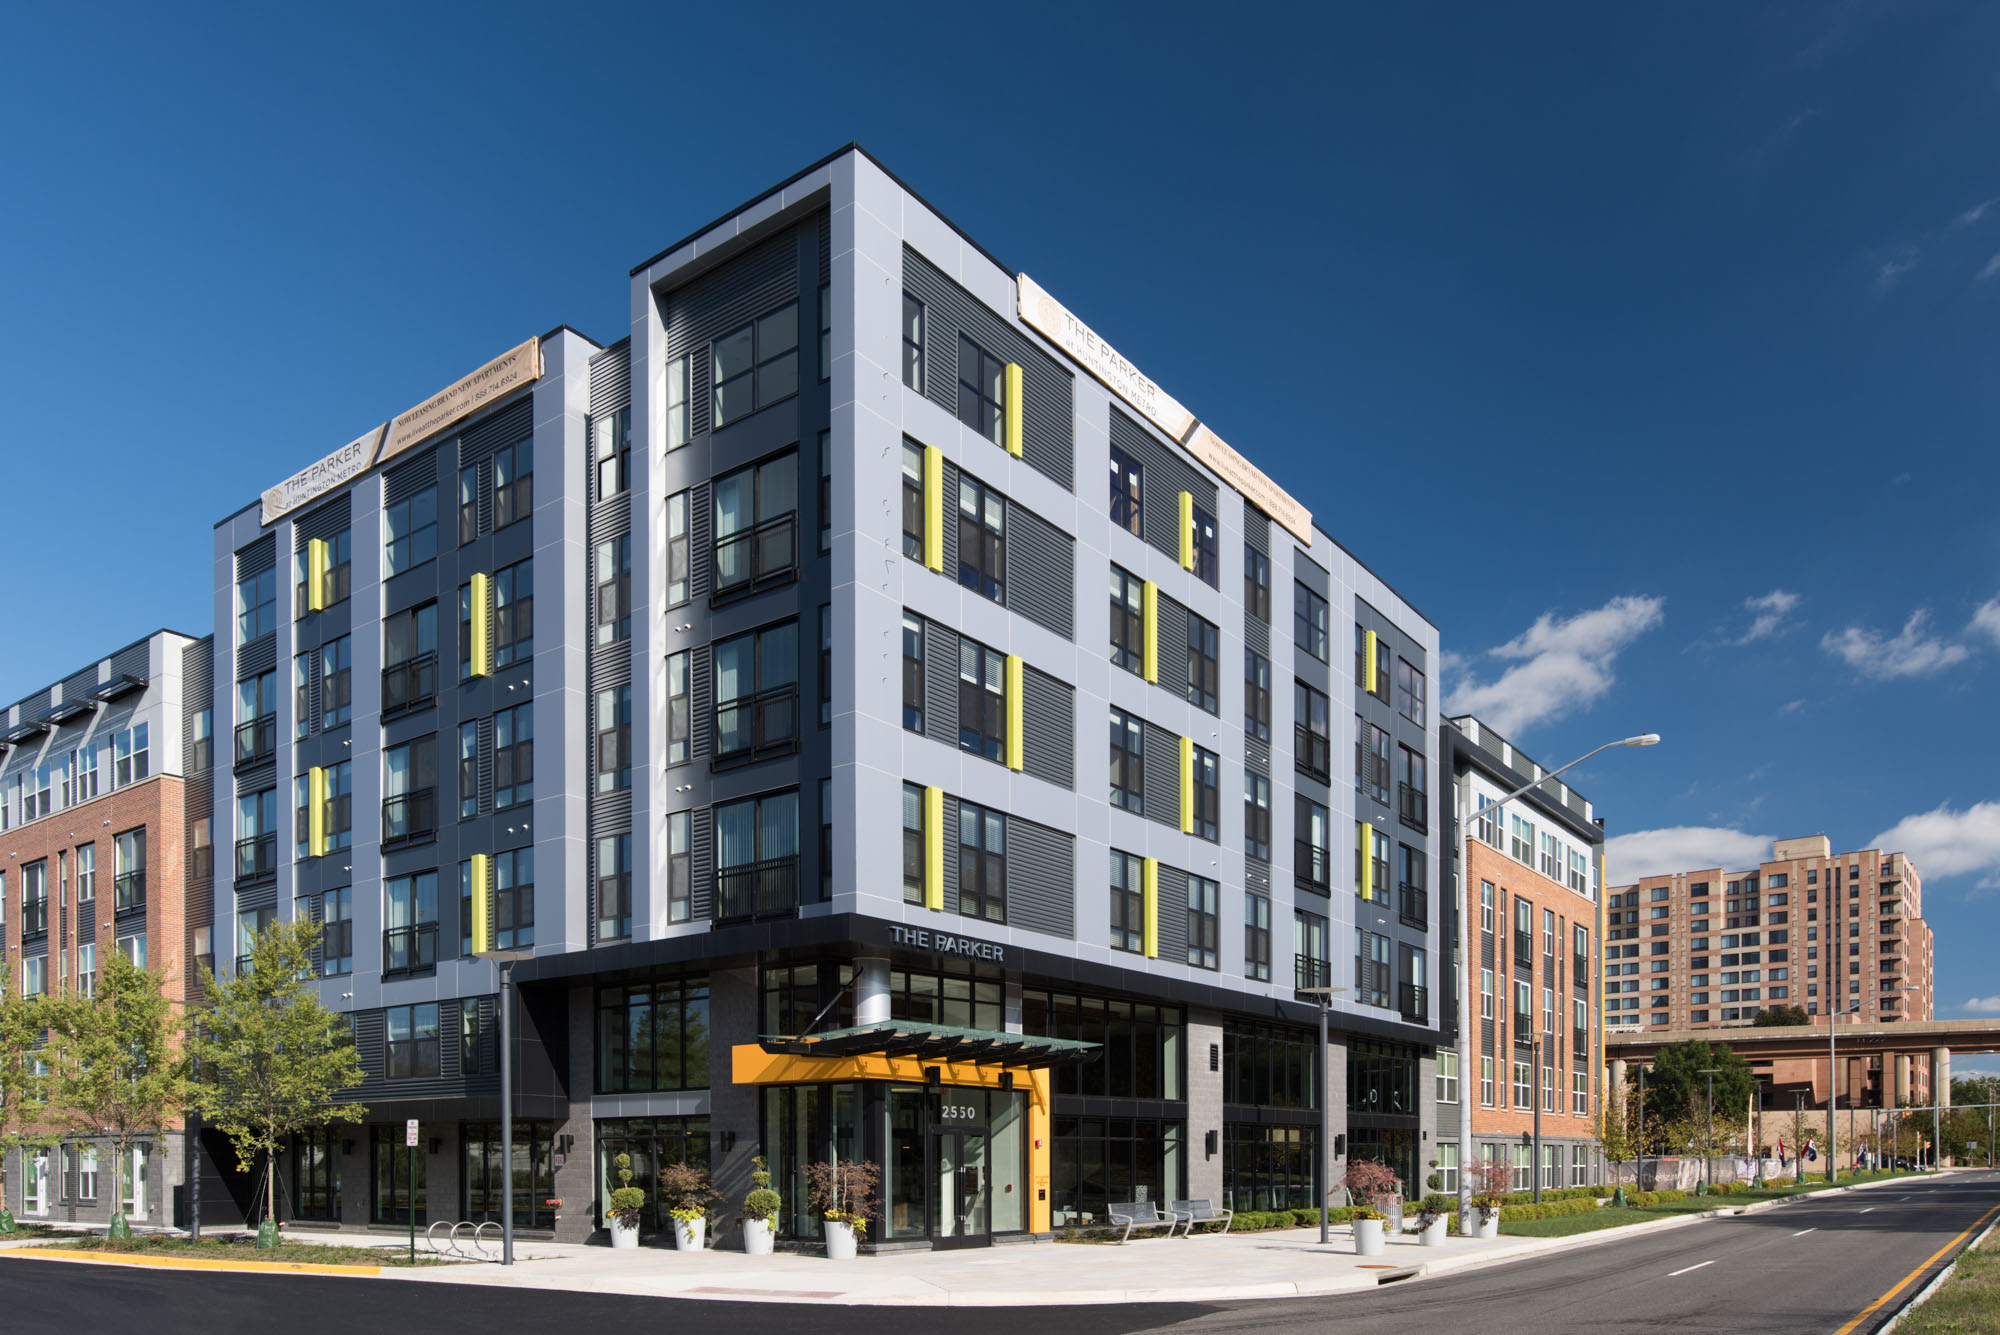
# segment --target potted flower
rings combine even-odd
[[[1356,1202],[1351,1215],[1357,1255],[1376,1256],[1384,1253],[1384,1225],[1388,1212],[1400,1203],[1400,1181],[1385,1164],[1377,1160],[1358,1159],[1350,1162],[1342,1182]]]
[[[1421,1206],[1417,1220],[1420,1244],[1426,1247],[1439,1247],[1444,1244],[1447,1234],[1447,1216],[1430,1197],[1426,1197]]]
[[[857,1255],[858,1236],[875,1216],[875,1195],[880,1176],[880,1168],[871,1161],[817,1162],[808,1166],[808,1207],[822,1218],[828,1259],[851,1260]]]
[[[1355,1243],[1355,1253],[1360,1256],[1381,1256],[1385,1249],[1384,1229],[1386,1217],[1383,1213],[1366,1204],[1352,1206],[1350,1217]]]
[[[641,1219],[646,1200],[643,1190],[630,1185],[632,1175],[630,1154],[620,1153],[615,1157],[614,1164],[620,1185],[611,1192],[606,1213],[612,1248],[617,1249],[632,1249],[638,1246]]]
[[[779,1194],[770,1188],[771,1176],[764,1156],[754,1156],[751,1177],[753,1189],[746,1195],[741,1223],[745,1253],[753,1255],[769,1255],[773,1251],[776,1222],[782,1203]]]
[[[1460,1226],[1464,1234],[1488,1240],[1497,1239],[1503,1195],[1511,1188],[1512,1170],[1508,1165],[1493,1160],[1482,1162],[1471,1169],[1471,1179],[1476,1192],[1470,1203],[1471,1208]]]
[[[711,1185],[707,1171],[700,1166],[678,1162],[663,1169],[659,1179],[662,1196],[674,1225],[677,1250],[701,1250],[705,1245],[708,1212],[721,1198]]]

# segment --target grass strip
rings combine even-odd
[[[1897,1325],[1897,1335],[2000,1335],[2000,1229],[1988,1234],[1982,1245],[1963,1251],[1950,1278],[1922,1304],[1908,1310]]]
[[[276,1249],[260,1250],[249,1237],[241,1240],[205,1239],[198,1243],[181,1237],[140,1236],[127,1240],[112,1240],[100,1235],[69,1236],[44,1245],[57,1250],[224,1261],[233,1264],[292,1264],[405,1267],[412,1265],[406,1247],[357,1247],[282,1241]],[[458,1262],[418,1250],[414,1264],[418,1266],[454,1264]]]

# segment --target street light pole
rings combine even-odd
[[[1837,1089],[1836,1022],[1838,1017],[1859,1011],[1865,1002],[1860,998],[1837,1010],[1833,1007],[1830,991],[1833,982],[1830,976],[1828,1005],[1829,1033],[1829,1085],[1827,1110],[1828,1152],[1827,1181],[1831,1184],[1837,1183]],[[1876,1000],[1918,990],[1914,988],[1896,988],[1876,994]]]
[[[1542,1182],[1542,1157],[1541,1112],[1544,1092],[1542,1086],[1539,1056],[1540,1043],[1538,1039],[1531,1044],[1531,1060],[1534,1064],[1534,1078],[1533,1129],[1533,1173],[1532,1202],[1539,1204],[1541,1200]]]
[[[1644,1192],[1644,1165],[1646,1154],[1646,1148],[1644,1130],[1645,1106],[1645,1080],[1647,1068],[1642,1064],[1638,1068],[1638,1100],[1637,1121],[1638,1165],[1635,1180],[1635,1190]]]
[[[1803,1186],[1805,1181],[1805,1170],[1804,1145],[1794,1144],[1794,1150],[1796,1181],[1797,1185]],[[1795,1128],[1803,1124],[1803,1092],[1795,1092]]]
[[[1328,1088],[1329,1013],[1332,995],[1349,990],[1343,987],[1326,986],[1300,989],[1301,993],[1315,996],[1319,1002],[1318,1088],[1316,1093],[1321,1112],[1319,1142],[1315,1159],[1315,1175],[1318,1189],[1320,1220],[1320,1243],[1326,1244],[1330,1242],[1328,1201],[1331,1189],[1328,1179],[1332,1149],[1331,1110]]]
[[[1660,742],[1659,733],[1647,733],[1603,744],[1561,767],[1548,772],[1472,813],[1462,809],[1456,814],[1461,828],[1458,851],[1460,860],[1456,897],[1457,929],[1454,946],[1459,993],[1462,999],[1473,975],[1467,967],[1469,956],[1467,945],[1471,894],[1470,848],[1478,815],[1489,814],[1496,822],[1503,806],[1606,750],[1618,747],[1650,747]],[[1460,1004],[1457,1049],[1460,1078],[1460,1094],[1458,1131],[1459,1169],[1458,1204],[1460,1221],[1470,1220],[1470,1167],[1473,1162],[1469,1089],[1473,1071],[1471,1028],[1465,1007]],[[1599,1007],[1600,1028],[1603,1008]],[[1539,1183],[1539,1163],[1535,1179]]]

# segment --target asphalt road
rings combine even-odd
[[[795,1335],[802,1329],[882,1335],[1021,1335],[1022,1330],[1098,1335],[1170,1329],[1187,1335],[1324,1330],[1332,1322],[1480,1330],[1481,1335],[1564,1335],[1569,1332],[1689,1331],[1833,1335],[2000,1202],[2000,1174],[1983,1173],[1909,1182],[1577,1249],[1541,1259],[1322,1299],[1231,1304],[1013,1309],[860,1308],[702,1302],[311,1277],[126,1269],[0,1259],[0,1330],[12,1335],[90,1331],[170,1335],[213,1335],[218,1330],[293,1335],[416,1335],[658,1328],[670,1324],[742,1335]],[[1854,1335],[1871,1333],[1927,1282],[1926,1273],[1854,1329]]]

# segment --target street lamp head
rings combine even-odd
[[[1296,994],[1319,997],[1330,1001],[1333,996],[1349,992],[1349,988],[1342,986],[1335,986],[1331,987],[1313,987],[1296,989]]]
[[[1619,744],[1628,747],[1648,747],[1659,744],[1661,737],[1656,733],[1647,733],[1625,739]]]

